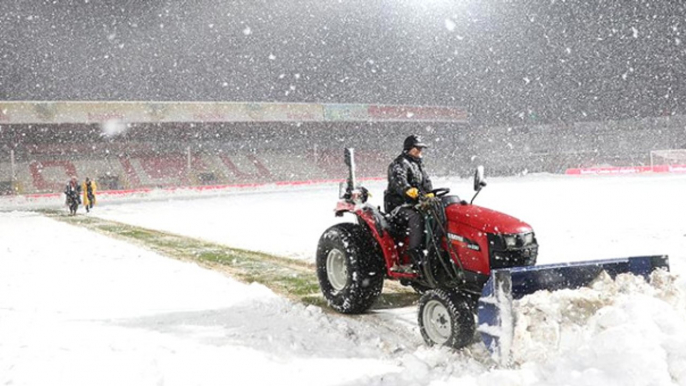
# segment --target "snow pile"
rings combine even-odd
[[[686,384],[686,282],[660,269],[651,275],[651,286],[641,277],[628,274],[618,275],[615,281],[607,275],[601,275],[591,286],[576,290],[540,291],[515,302],[515,331],[512,349],[513,363],[523,369],[536,368],[537,378],[546,380],[548,384],[586,385],[597,384],[647,385]]]
[[[540,291],[515,302],[515,338],[513,342],[513,365],[507,368],[495,364],[482,344],[477,343],[457,352],[443,348],[420,347],[413,352],[404,353],[398,360],[399,372],[384,375],[387,384],[464,385],[534,386],[552,385],[586,386],[593,385],[686,385],[686,280],[664,271],[657,271],[651,275],[651,285],[642,278],[628,274],[618,275],[615,281],[606,275],[601,276],[589,287],[576,290]]]

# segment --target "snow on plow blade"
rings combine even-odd
[[[612,278],[621,273],[630,273],[643,276],[647,281],[650,273],[659,268],[669,269],[668,256],[645,256],[603,260],[521,267],[493,270],[491,276],[482,291],[478,309],[478,329],[486,346],[500,364],[508,365],[510,357],[510,350],[514,332],[513,301],[540,290],[546,290],[573,289],[589,285],[602,271],[606,271]]]

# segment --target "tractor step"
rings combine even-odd
[[[411,274],[417,274],[418,272],[414,267],[413,265],[409,264],[405,265],[395,265],[391,267],[391,271],[396,273]]]

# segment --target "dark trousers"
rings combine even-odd
[[[403,207],[398,210],[394,217],[397,225],[402,229],[404,228],[406,233],[409,237],[409,242],[408,249],[418,249],[422,247],[424,236],[424,229],[423,216],[415,209],[407,207]]]

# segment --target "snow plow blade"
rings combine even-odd
[[[502,365],[508,365],[510,358],[510,350],[514,332],[513,301],[540,290],[574,289],[589,285],[602,271],[606,271],[612,278],[621,273],[630,273],[643,276],[647,280],[652,271],[661,268],[669,270],[668,256],[649,256],[544,265],[493,270],[489,279],[483,289],[478,306],[478,329],[485,344],[496,360]]]

